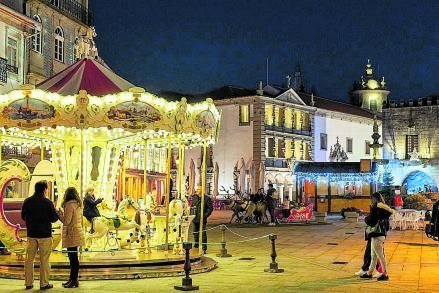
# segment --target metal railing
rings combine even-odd
[[[299,129],[289,128],[282,126],[269,125],[265,125],[265,129],[268,130],[279,132],[283,132],[288,133],[301,135],[308,136],[312,136],[311,130],[307,129]]]
[[[66,15],[74,18],[89,26],[93,25],[92,24],[92,12],[86,7],[80,3],[74,0],[41,0],[46,4],[54,8],[62,13]]]
[[[8,60],[4,58],[0,57],[0,82],[5,83],[7,82],[8,72],[16,74],[18,74],[18,67],[8,64]]]

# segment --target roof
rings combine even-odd
[[[314,96],[314,106],[321,109],[343,113],[362,117],[372,119],[374,119],[375,115],[374,113],[363,108],[350,104],[337,101],[330,99],[317,96]],[[311,105],[311,95],[307,93],[297,93],[301,98],[307,105]],[[378,116],[377,119],[381,119]]]
[[[372,167],[371,172],[361,172],[360,169],[361,162],[296,162],[294,170],[295,173],[334,173],[332,174],[339,173],[371,173],[375,172],[376,168],[376,164],[372,162]]]
[[[159,95],[172,100],[178,100],[182,97],[186,97],[189,102],[196,102],[205,100],[207,98],[211,98],[214,100],[220,100],[241,97],[256,95],[256,90],[252,89],[248,89],[232,85],[228,85],[203,93],[194,95],[190,94],[182,94],[177,92],[167,91],[159,92]],[[317,96],[314,96],[314,106],[325,110],[338,112],[366,118],[370,119],[374,119],[375,114],[367,110],[352,104],[345,103],[330,99]],[[274,98],[291,89],[274,85],[266,85],[264,88],[264,96]],[[296,92],[306,105],[311,106],[311,94],[300,92]]]
[[[105,63],[92,59],[81,59],[76,62],[57,74],[49,78],[37,85],[37,88],[64,95],[72,95],[76,94],[81,90],[85,90],[89,95],[101,96],[125,91],[135,86],[112,71]]]
[[[231,85],[221,86],[223,87],[216,88],[210,91],[198,94],[185,94],[177,92],[171,91],[159,91],[158,95],[171,100],[180,100],[182,96],[187,98],[188,102],[196,102],[203,101],[207,98],[210,98],[214,100],[220,100],[240,97],[256,95],[256,91],[254,90],[247,89],[240,87]]]

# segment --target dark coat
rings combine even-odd
[[[26,223],[27,233],[27,237],[36,238],[47,238],[52,237],[52,227],[51,223],[58,221],[58,216],[54,207],[53,203],[47,198],[43,195],[38,195],[34,194],[34,195],[28,198],[24,201],[21,213],[21,217]]]
[[[86,195],[84,198],[84,206],[83,215],[91,222],[93,218],[101,216],[100,215],[100,213],[97,207],[97,205],[103,201],[103,199],[102,198],[95,200],[95,198],[89,195]]]
[[[439,237],[439,199],[433,206],[432,214],[430,223],[434,226],[432,227],[434,227],[432,232],[434,237]]]
[[[200,223],[201,209],[201,197],[198,195],[194,195],[192,201],[192,206],[194,209],[194,213],[195,217],[193,221],[195,223]],[[203,218],[206,223],[208,217],[210,216],[213,211],[213,203],[210,197],[206,195],[205,197],[204,195],[204,205]]]
[[[368,238],[383,236],[386,236],[387,232],[389,229],[389,219],[392,214],[393,214],[393,210],[388,206],[387,205],[382,203],[378,203],[378,204],[371,207],[371,209],[370,213],[365,219],[365,221],[368,226],[373,227],[380,223],[383,232],[381,233],[373,233],[366,236]]]

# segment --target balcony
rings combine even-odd
[[[272,158],[266,158],[265,163],[265,167],[282,168],[288,168],[288,165],[286,159]]]
[[[89,26],[93,25],[92,24],[92,12],[88,8],[84,6],[80,3],[75,0],[42,0],[42,2],[66,15],[66,16],[71,17]]]
[[[8,64],[8,60],[0,57],[0,83],[6,83],[7,81],[8,76],[8,72],[15,74],[18,74],[18,67]]]
[[[269,130],[278,132],[282,132],[286,133],[302,135],[307,136],[312,136],[312,134],[310,130],[300,129],[288,128],[283,126],[267,125],[266,123],[265,128],[267,130]]]

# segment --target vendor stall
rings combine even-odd
[[[305,204],[313,203],[315,211],[330,212],[339,212],[344,208],[355,207],[368,212],[370,201],[370,196],[376,189],[379,176],[378,171],[377,164],[368,160],[363,160],[360,162],[296,162],[294,168],[294,173],[298,178],[300,197]]]

